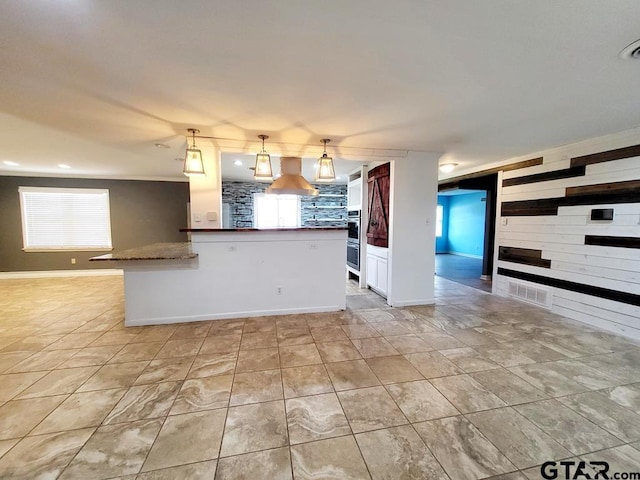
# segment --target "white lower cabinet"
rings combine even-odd
[[[367,267],[366,273],[367,279],[367,285],[377,292],[385,296],[387,295],[388,281],[388,249],[386,248],[367,245],[366,263]]]

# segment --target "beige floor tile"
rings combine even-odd
[[[456,338],[448,334],[441,331],[435,331],[433,332],[423,333],[418,335],[420,339],[436,350],[442,350],[456,348],[466,347],[466,345],[462,342]]]
[[[181,340],[188,339],[206,337],[211,327],[211,322],[203,322],[195,322],[184,324],[178,325],[173,333],[170,338],[170,340]]]
[[[290,443],[294,444],[351,434],[351,430],[337,397],[334,393],[324,394],[290,399],[285,402]]]
[[[440,353],[456,365],[463,371],[469,373],[502,368],[499,365],[485,357],[471,347],[462,347],[464,348],[459,348],[444,350],[440,350]]]
[[[54,342],[48,345],[44,350],[50,350],[71,349],[84,348],[97,339],[102,334],[98,332],[89,332],[85,333],[73,333],[66,335]]]
[[[165,358],[152,360],[135,381],[136,385],[166,381],[180,381],[185,379],[194,361],[192,357],[178,357],[174,358]]]
[[[241,335],[237,334],[232,335],[218,335],[210,336],[205,339],[199,352],[199,354],[230,353],[237,352],[240,346]]]
[[[76,393],[70,396],[37,426],[33,433],[35,435],[58,432],[76,429],[99,426],[125,393],[126,389],[113,389],[111,390],[104,390],[82,393]]]
[[[426,444],[452,480],[475,480],[481,478],[494,476],[514,471],[517,469],[478,429],[462,416],[458,416],[414,424],[415,429]]]
[[[254,333],[271,333],[276,331],[276,326],[275,317],[260,317],[258,318],[252,318],[245,320],[243,334]]]
[[[217,464],[216,460],[195,463],[151,471],[139,474],[136,480],[212,480]]]
[[[222,375],[218,376],[191,379],[185,380],[172,408],[170,413],[173,415],[213,409],[224,408],[228,407],[233,379],[233,375]]]
[[[20,439],[11,439],[9,440],[0,440],[0,458],[6,454],[10,449],[18,443]]]
[[[280,361],[282,368],[318,364],[322,364],[322,360],[315,344],[303,344],[305,345],[279,346]]]
[[[346,325],[342,326],[343,330],[350,339],[357,339],[366,338],[377,337],[381,336],[379,332],[372,327],[368,325]]]
[[[336,391],[375,386],[380,384],[380,382],[364,360],[355,360],[350,361],[325,364],[331,380]]]
[[[278,346],[277,338],[275,328],[273,331],[267,332],[245,333],[242,336],[242,340],[240,346],[241,349],[272,348]]]
[[[242,373],[280,368],[280,359],[279,357],[278,348],[264,348],[266,349],[243,350],[239,352],[236,368],[236,373]]]
[[[488,390],[501,399],[509,405],[513,405],[546,399],[548,395],[529,384],[516,375],[505,369],[494,370],[478,372],[469,375],[480,383]]]
[[[199,351],[205,339],[187,339],[185,340],[171,340],[167,341],[155,357],[156,359],[169,358],[194,357]]]
[[[411,333],[404,325],[402,322],[391,320],[393,321],[387,321],[374,323],[370,324],[379,334],[388,337],[402,335],[406,335]]]
[[[92,346],[119,345],[124,345],[128,343],[134,342],[134,341],[139,333],[119,332],[106,332],[90,344]]]
[[[640,383],[636,384],[613,387],[600,392],[601,393],[611,400],[624,407],[640,415]]]
[[[37,479],[56,478],[69,463],[95,430],[90,428],[81,430],[28,437],[22,440],[10,451],[0,459],[0,478],[7,479]]]
[[[96,366],[91,367],[83,367],[55,370],[50,372],[20,394],[17,398],[21,399],[66,394],[72,393],[100,368]]]
[[[424,352],[435,350],[415,334],[406,334],[404,335],[386,337],[389,342],[399,353],[404,354]]]
[[[227,354],[197,355],[186,378],[200,378],[219,375],[225,375],[234,373],[237,361],[237,353],[231,353]]]
[[[365,433],[357,434],[355,438],[373,479],[436,479],[449,480],[443,469],[411,426],[400,426]]]
[[[223,432],[226,411],[221,409],[171,416],[167,418],[146,460],[142,470],[146,471],[203,461],[217,458]]]
[[[68,466],[59,479],[64,480],[110,478],[138,473],[143,464],[162,425],[162,420],[156,419],[99,427]]]
[[[16,438],[21,437],[26,435],[68,397],[65,395],[54,396],[10,401],[0,407],[0,440]]]
[[[264,371],[243,373],[239,373],[235,375],[231,392],[230,405],[233,406],[283,399],[283,394],[282,379],[280,370],[266,370]]]
[[[277,328],[277,338],[279,346],[290,346],[295,345],[310,344],[314,343],[314,340],[310,333],[309,327],[305,327]]]
[[[91,366],[102,366],[117,354],[123,347],[122,345],[113,345],[109,346],[87,347],[77,352],[74,356],[62,363],[58,368],[71,368]]]
[[[510,461],[520,469],[524,469],[550,461],[558,460],[572,456],[572,454],[524,417],[511,408],[507,407],[467,415],[466,418],[472,422]]]
[[[363,358],[382,357],[397,355],[400,353],[384,338],[382,337],[375,337],[371,338],[360,338],[352,339],[352,342]]]
[[[291,447],[291,455],[294,475],[296,479],[307,480],[313,480],[321,478],[332,478],[344,480],[361,480],[371,478],[353,436],[337,437],[294,446]]]
[[[372,387],[353,390],[338,392],[339,399],[353,432],[356,433],[388,427],[396,426],[408,423],[408,421],[386,390],[381,387]]]
[[[158,326],[153,326],[145,328],[140,334],[136,337],[135,342],[139,343],[142,342],[151,342],[155,343],[157,342],[164,343],[170,338],[177,328],[177,326],[171,325],[162,325]]]
[[[420,422],[450,416],[454,416],[459,414],[458,410],[434,387],[426,380],[393,384],[386,387],[390,395],[398,405],[406,417],[412,422]]]
[[[608,462],[610,469],[609,477],[612,477],[614,473],[640,472],[640,456],[634,448],[628,445],[613,448],[581,456],[581,460],[588,462]]]
[[[256,479],[263,478],[267,478],[271,480],[292,480],[291,463],[289,449],[285,447],[223,458],[218,461],[218,467],[216,473],[216,480]]]
[[[515,406],[516,410],[541,429],[564,447],[576,455],[604,449],[620,445],[624,443],[601,428],[562,404],[555,400],[545,400],[543,401]]]
[[[0,374],[3,374],[11,368],[17,364],[31,356],[33,352],[18,351],[16,352],[0,353]]]
[[[316,345],[322,358],[325,363],[336,362],[351,360],[361,359],[362,357],[358,351],[349,340],[345,341],[336,341],[324,343],[319,343]]]
[[[333,392],[333,387],[331,381],[325,368],[323,365],[312,365],[282,369],[282,378],[285,398],[289,398]]]
[[[404,355],[414,367],[427,379],[453,375],[463,373],[462,370],[436,350],[431,352],[425,352]]]
[[[101,390],[128,387],[132,385],[140,374],[145,368],[149,362],[145,361],[133,362],[118,364],[110,364],[102,367],[77,390],[77,392],[83,392],[95,390]]]
[[[349,340],[343,329],[339,325],[330,326],[317,328],[311,328],[311,334],[317,343],[325,342],[342,341]]]
[[[152,360],[161,349],[164,344],[163,342],[146,342],[142,343],[131,343],[124,346],[114,357],[109,360],[109,363],[122,363],[147,360]]]
[[[224,457],[285,446],[288,444],[288,438],[285,414],[284,401],[272,401],[274,402],[261,403],[234,407],[230,407],[228,411],[220,456]]]
[[[485,388],[478,382],[468,375],[453,376],[431,379],[431,383],[462,413],[468,413],[506,406],[506,403]]]
[[[105,419],[103,424],[110,424],[130,422],[139,420],[163,417],[168,414],[180,389],[180,382],[164,382],[160,383],[132,386]]]
[[[370,358],[365,361],[382,383],[385,384],[404,382],[423,379],[422,375],[401,355]]]
[[[0,403],[10,400],[19,394],[46,375],[46,370],[41,372],[29,372],[13,374],[0,375]]]
[[[24,360],[18,363],[4,373],[18,373],[51,370],[58,367],[64,362],[72,357],[81,350],[78,349],[72,349],[68,350],[43,351],[35,353]]]
[[[212,322],[211,326],[208,333],[209,336],[220,335],[225,335],[242,334],[244,326],[244,320],[217,320]]]

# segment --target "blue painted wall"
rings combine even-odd
[[[449,197],[448,220],[448,232],[447,239],[449,252],[476,256],[481,258],[483,255],[486,202],[481,200],[486,197],[486,192],[475,192],[470,194],[454,195]]]
[[[436,237],[436,253],[448,253],[449,251],[448,235],[449,221],[449,201],[450,197],[438,195],[438,205],[443,205],[443,225],[442,232],[443,232],[441,237]]]

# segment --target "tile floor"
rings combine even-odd
[[[443,279],[437,278],[437,307],[389,309],[380,298],[348,285],[348,310],[339,313],[298,315],[125,329],[121,277],[79,278],[0,281],[0,479],[245,479],[330,478],[419,479],[540,478],[540,463],[563,459],[606,460],[618,471],[640,471],[640,347],[629,340],[570,321],[531,306],[496,297]]]

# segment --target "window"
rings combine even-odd
[[[300,224],[300,201],[298,195],[276,195],[260,193],[254,194],[254,227],[259,228],[298,227]]]
[[[438,204],[437,206],[436,219],[436,237],[442,237],[443,233],[443,206]]]
[[[61,250],[103,250],[112,248],[108,189],[100,189],[48,188],[36,187],[19,187],[21,209],[24,251]]]

